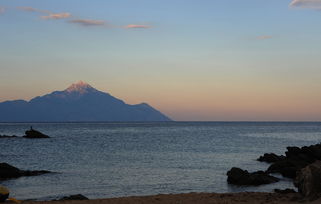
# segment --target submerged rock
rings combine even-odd
[[[26,135],[22,137],[32,139],[43,138],[50,138],[49,136],[42,133],[36,130],[34,130],[31,126],[31,129],[26,131],[25,134]]]
[[[64,197],[60,199],[59,200],[59,201],[70,200],[89,200],[87,197],[81,194],[75,194],[77,195],[72,195]]]
[[[321,161],[317,161],[307,166],[299,171],[294,181],[294,185],[298,188],[299,193],[301,193],[304,197],[308,198],[315,199],[321,196]]]
[[[13,135],[11,136],[7,135],[0,135],[0,138],[17,138],[19,136]]]
[[[40,170],[42,171],[37,171],[21,170],[17,168],[6,163],[0,163],[0,180],[3,180],[17,178],[24,176],[36,176],[48,173],[52,173],[50,171]]]
[[[259,171],[251,173],[250,174],[247,170],[243,170],[239,168],[234,167],[229,171],[227,172],[227,176],[228,176],[227,180],[229,184],[242,185],[249,185],[258,186],[258,185],[274,183],[279,181],[279,179],[275,177],[271,176],[267,173],[263,171]]]

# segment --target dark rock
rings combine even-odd
[[[296,156],[302,152],[300,148],[298,147],[287,147],[287,150],[289,150],[285,152],[287,158],[288,156],[288,158]]]
[[[308,162],[298,160],[288,159],[284,159],[286,160],[276,162],[271,165],[268,169],[267,172],[270,173],[279,173],[283,176],[285,177],[294,179],[296,176],[296,172],[302,168],[303,168],[309,164]]]
[[[298,193],[293,189],[287,189],[289,188],[283,190],[279,189],[274,189],[275,194],[276,193],[283,194]]]
[[[6,163],[0,163],[0,179],[5,179],[16,178],[21,177],[21,170],[17,168]]]
[[[26,138],[34,139],[41,138],[50,138],[50,137],[38,131],[31,128],[31,129],[26,131],[25,134],[26,135],[22,137]]]
[[[273,163],[275,162],[284,160],[286,157],[282,155],[280,156],[273,153],[265,153],[264,155],[259,157],[257,160],[262,162]]]
[[[36,176],[48,173],[52,173],[49,171],[45,171],[43,170],[39,171],[35,171],[21,170],[17,168],[6,163],[0,163],[0,180],[3,180],[17,178],[24,176]]]
[[[227,172],[227,176],[228,176],[227,180],[229,184],[242,185],[249,185],[258,186],[258,185],[274,183],[279,181],[279,179],[275,177],[269,175],[265,172],[261,171],[250,173],[246,170],[241,170],[243,169],[233,167],[230,171]]]
[[[59,200],[59,201],[70,200],[90,200],[88,198],[81,194],[75,194],[77,195],[72,195],[64,197],[60,199]]]
[[[0,135],[0,138],[17,138],[17,136],[13,135],[12,136],[6,135]]]
[[[316,199],[317,198],[321,195],[321,161],[317,161],[307,166],[299,171],[298,172],[297,176],[294,181],[294,185],[298,188],[299,193],[300,193],[306,198]]]

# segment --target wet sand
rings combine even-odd
[[[22,203],[27,204],[297,204],[302,203],[302,199],[298,193],[285,194],[269,193],[253,193],[245,192],[243,193],[227,193],[223,194],[211,193],[199,193],[177,194],[146,196],[125,197],[117,198],[98,199],[77,201],[78,200],[68,201],[26,201]],[[303,202],[305,203],[321,204],[321,199],[313,201],[307,201]]]

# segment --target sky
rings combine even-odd
[[[321,121],[321,0],[155,0],[9,0],[0,0],[0,101],[19,99],[29,100],[33,97],[46,94],[56,90],[65,90],[70,84],[81,80],[130,104],[146,102],[175,120],[190,121]]]

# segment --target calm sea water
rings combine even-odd
[[[271,191],[275,188],[282,188],[293,187],[291,181],[284,179],[276,184],[257,187],[237,187],[226,184],[226,173],[230,168],[235,166],[250,170],[265,170],[269,165],[255,161],[259,156],[267,152],[272,152],[283,154],[287,146],[295,145],[300,146],[313,144],[321,142],[321,123],[292,123],[220,122],[169,122],[167,123],[39,123],[35,124],[15,123],[0,123],[0,134],[15,135],[23,135],[25,130],[29,129],[30,125],[53,138],[36,140],[20,139],[0,139],[0,162],[6,162],[22,169],[35,170],[49,170],[58,173],[32,177],[25,177],[1,182],[0,184],[10,188],[13,196],[19,199],[48,199],[66,195],[81,193],[90,198],[97,198],[142,195],[194,192],[228,192],[251,191]]]

